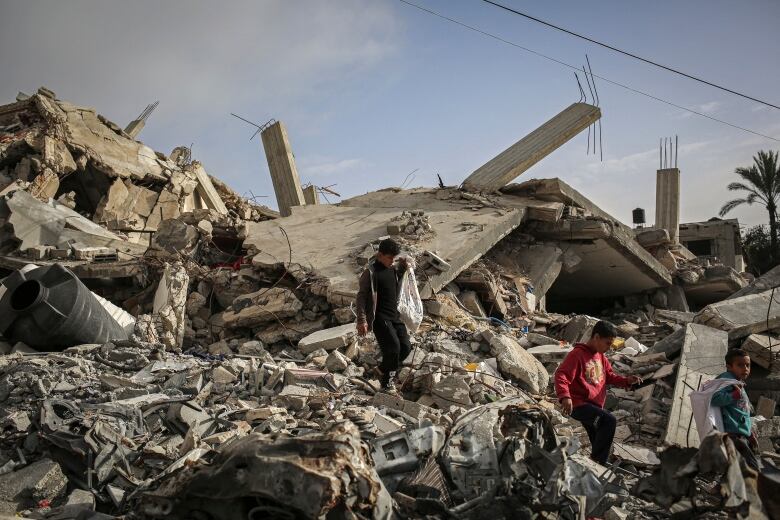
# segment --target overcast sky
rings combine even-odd
[[[260,139],[248,140],[255,129],[229,115],[232,111],[260,124],[274,117],[286,124],[303,182],[330,187],[346,197],[401,183],[414,170],[407,186],[434,186],[439,173],[447,184],[458,184],[473,170],[580,97],[571,70],[393,0],[282,0],[210,2],[176,1],[0,1],[0,103],[12,102],[18,91],[30,92],[45,84],[62,99],[91,107],[123,127],[154,100],[161,103],[139,138],[154,149],[168,153],[176,146],[193,144],[193,156],[239,192],[267,197],[259,200],[273,208],[275,200]],[[731,128],[599,81],[602,111],[604,160],[587,154],[585,132],[530,169],[521,178],[560,177],[617,217],[630,223],[631,208],[644,207],[652,223],[659,137],[679,135],[683,221],[707,220],[732,196],[725,188],[737,166],[748,166],[758,149],[780,149],[780,143]],[[707,0],[636,2],[605,0],[599,2],[503,0],[507,5],[775,104],[779,104],[780,2]],[[780,137],[780,112],[664,72],[505,12],[477,0],[411,0],[515,43],[580,66],[588,53],[595,73],[769,136]],[[747,224],[766,222],[765,209],[756,206],[731,213]]]

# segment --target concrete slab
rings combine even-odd
[[[699,439],[690,403],[690,393],[700,388],[703,383],[713,379],[724,370],[724,357],[728,348],[728,335],[723,331],[699,324],[688,324],[685,328],[685,334],[679,360],[679,365],[666,432],[663,439],[665,444],[672,444],[684,447],[699,447]]]
[[[354,322],[349,324],[318,331],[305,337],[299,341],[298,346],[299,350],[304,354],[308,354],[321,348],[330,351],[347,346],[353,341],[357,334]]]
[[[729,339],[742,338],[755,333],[760,333],[780,327],[780,291],[772,298],[771,290],[762,293],[752,294],[711,304],[698,313],[694,319],[695,322],[728,332]]]
[[[497,190],[503,187],[600,118],[602,113],[598,107],[584,103],[574,103],[545,123],[476,170],[462,183],[466,189],[488,191]]]
[[[16,248],[15,243],[21,251],[38,245],[47,245],[56,246],[69,243],[81,243],[88,246],[113,248],[120,252],[141,256],[147,248],[127,241],[91,221],[69,208],[55,201],[41,202],[25,191],[17,191],[0,199],[0,219],[5,219],[10,225],[10,230],[0,231],[0,245],[11,248],[8,252]]]
[[[434,251],[450,264],[450,268],[421,281],[421,297],[429,298],[446,285],[522,222],[528,207],[534,205],[534,201],[517,197],[501,198],[504,208],[484,207],[471,211],[474,202],[441,200],[436,197],[437,189],[395,190],[390,188],[344,201],[339,206],[325,205],[295,207],[290,217],[257,223],[247,223],[244,245],[254,256],[253,262],[257,265],[280,264],[296,264],[317,272],[327,283],[323,292],[330,302],[337,305],[348,305],[353,301],[358,289],[358,278],[362,268],[353,261],[351,253],[364,250],[367,244],[385,235],[387,222],[405,210],[424,208],[433,231],[415,244],[419,248]]]
[[[752,294],[754,294],[770,290],[775,287],[780,287],[780,264],[757,278],[751,283],[732,294],[728,299],[732,299]]]

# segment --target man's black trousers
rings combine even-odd
[[[381,385],[386,386],[389,381],[390,373],[398,370],[403,360],[408,356],[411,351],[411,346],[406,326],[401,322],[388,320],[378,317],[374,320],[373,330],[382,354],[382,362],[380,366],[382,373]]]
[[[571,416],[575,419],[581,422],[587,433],[592,446],[592,459],[602,464],[606,463],[610,453],[616,428],[616,418],[609,412],[600,407],[588,403],[577,407],[572,411]]]

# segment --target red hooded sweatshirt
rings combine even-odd
[[[591,350],[586,344],[577,343],[555,372],[555,388],[558,399],[571,398],[574,408],[589,403],[603,408],[606,398],[607,385],[628,387],[629,383],[627,378],[614,373],[610,363],[605,355]]]

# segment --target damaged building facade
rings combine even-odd
[[[139,123],[124,130],[92,111],[57,99],[53,92],[42,89],[0,110],[0,347],[0,513],[38,518],[217,519],[302,518],[664,518],[704,514],[773,519],[778,515],[776,453],[780,432],[770,392],[758,401],[757,435],[768,470],[757,475],[744,468],[731,440],[716,434],[701,442],[693,424],[689,394],[722,371],[722,357],[729,346],[744,346],[755,356],[759,381],[771,386],[780,306],[770,306],[776,273],[748,282],[733,265],[699,257],[665,229],[631,230],[561,179],[515,179],[600,117],[600,108],[576,102],[465,178],[461,186],[381,190],[330,204],[319,204],[316,187],[302,188],[288,134],[280,121],[261,132],[280,212],[250,203],[210,174],[182,147],[165,156],[136,141]],[[380,239],[390,236],[413,258],[426,318],[412,337],[413,350],[399,371],[399,392],[384,393],[378,384],[380,353],[374,339],[356,336],[354,305],[359,273],[373,259]],[[610,389],[607,405],[619,419],[613,461],[606,467],[591,461],[586,432],[557,408],[550,377],[574,343],[587,339],[599,317],[614,321],[621,335],[609,355],[618,372],[642,376],[646,382],[635,392]]]

